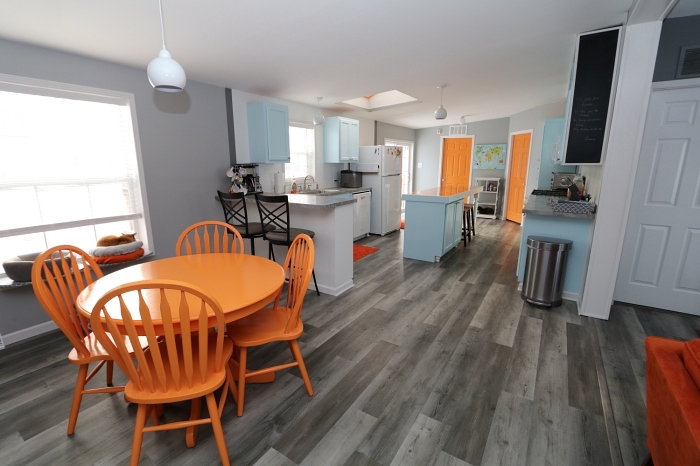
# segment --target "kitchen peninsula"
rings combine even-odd
[[[460,242],[462,227],[463,203],[465,197],[473,196],[482,191],[483,186],[473,186],[466,190],[462,191],[446,188],[435,188],[402,195],[405,205],[404,250],[403,257],[432,262],[439,262],[440,258]]]
[[[555,212],[551,204],[552,197],[544,195],[530,195],[523,209],[523,218],[517,274],[518,280],[522,285],[524,278],[528,236],[541,236],[558,238],[573,241],[572,248],[568,253],[567,262],[564,274],[564,282],[562,287],[564,299],[579,301],[582,293],[587,266],[595,219],[595,213],[581,213]]]
[[[314,231],[315,259],[314,270],[320,292],[334,296],[339,295],[353,287],[353,220],[354,212],[353,205],[358,201],[347,195],[337,195],[323,196],[299,194],[289,194],[288,198],[289,206],[289,216],[291,227],[305,229]],[[249,222],[259,222],[259,215],[254,195],[246,196]],[[267,257],[269,245],[259,237],[256,241],[256,255]],[[276,262],[283,264],[287,253],[287,248],[280,246],[274,246]],[[246,241],[246,253],[250,253],[250,249]],[[314,288],[313,280],[310,284],[310,289]]]

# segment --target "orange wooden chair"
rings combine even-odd
[[[113,371],[113,362],[111,358],[89,329],[87,319],[76,310],[75,301],[79,293],[90,284],[104,275],[92,257],[77,247],[64,245],[51,248],[37,257],[32,268],[32,284],[36,297],[44,309],[73,345],[73,349],[68,356],[69,363],[80,366],[73,396],[67,431],[68,435],[74,434],[83,394],[109,393],[123,391],[125,386],[112,387]],[[106,377],[107,387],[88,389],[84,387],[100,370],[107,363]],[[89,363],[99,362],[95,368],[88,375]],[[148,345],[144,339],[139,345]]]
[[[125,389],[125,397],[138,405],[130,465],[138,465],[144,432],[188,428],[188,446],[195,446],[197,425],[211,423],[222,464],[230,464],[220,418],[230,386],[234,394],[234,380],[228,364],[233,352],[233,344],[224,334],[225,324],[224,315],[220,304],[200,288],[181,282],[170,280],[146,280],[120,286],[110,291],[97,302],[92,312],[91,323],[97,338],[130,379]],[[192,400],[192,414],[189,420],[159,424],[157,413],[161,404]],[[138,334],[145,334],[150,346],[146,350],[136,349],[132,358],[123,340],[117,338],[113,343],[108,334],[121,334],[130,342],[138,341]],[[205,398],[210,418],[199,419],[201,397]],[[223,390],[218,405],[213,392],[223,385]],[[209,319],[215,318],[215,327],[210,328]],[[149,415],[154,425],[146,427]]]
[[[301,312],[304,298],[311,279],[315,255],[314,244],[308,235],[300,233],[292,243],[286,257],[284,267],[288,274],[286,306],[279,306],[282,290],[278,294],[273,306],[265,308],[241,319],[228,324],[227,331],[237,350],[238,366],[238,381],[237,414],[242,417],[244,404],[245,379],[251,377],[298,366],[309,396],[314,394],[305,365],[297,341],[303,331],[303,324],[301,320]],[[274,341],[287,341],[295,362],[248,372],[246,370],[247,348],[262,345]]]
[[[176,256],[196,254],[221,253],[244,253],[244,246],[243,239],[240,234],[234,227],[227,223],[218,221],[204,221],[192,225],[183,231],[176,244]]]

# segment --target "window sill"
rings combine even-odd
[[[31,286],[33,282],[18,282],[12,280],[6,276],[2,276],[0,279],[0,291],[27,286]],[[144,255],[134,260],[111,264],[105,264],[99,265],[100,269],[108,268],[120,265],[134,263],[132,262],[137,262],[154,255],[153,251],[146,251]]]

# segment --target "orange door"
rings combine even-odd
[[[525,193],[525,187],[528,167],[531,137],[531,133],[516,134],[512,138],[512,145],[507,198],[507,202],[506,219],[520,224],[522,221],[522,211],[524,203]]]
[[[470,183],[470,172],[473,143],[473,138],[445,138],[443,144],[443,157],[442,162],[441,185],[442,190],[449,194],[468,190]]]

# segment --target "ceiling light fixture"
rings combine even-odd
[[[325,117],[323,115],[320,111],[320,101],[324,98],[322,97],[316,97],[317,103],[317,112],[315,116],[314,114],[313,121],[314,125],[324,125],[325,121]]]
[[[443,107],[442,102],[442,95],[443,91],[442,91],[446,85],[436,87],[441,90],[441,98],[440,105],[436,110],[434,113],[435,119],[440,120],[445,119],[447,115],[447,110]]]
[[[162,48],[157,57],[150,62],[147,69],[147,75],[150,83],[156,90],[166,92],[179,92],[184,89],[186,82],[186,75],[182,66],[171,57],[165,46],[163,18],[161,0],[159,0],[159,7],[161,24]]]
[[[466,116],[467,115],[464,115],[459,118],[459,121],[461,125],[465,125],[467,123]]]

